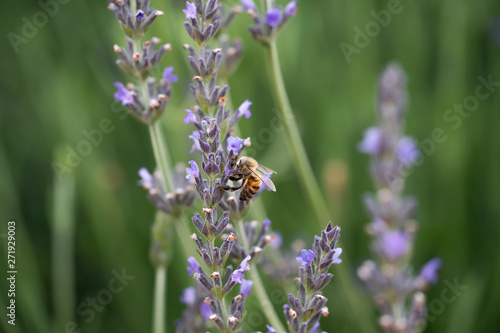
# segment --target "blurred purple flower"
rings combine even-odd
[[[302,249],[301,256],[295,258],[303,266],[310,266],[315,256],[314,252],[311,250]]]
[[[250,118],[251,114],[252,114],[249,108],[252,104],[252,102],[248,100],[245,100],[240,106],[237,111],[238,113],[238,117],[242,117],[244,115],[247,119]]]
[[[141,178],[141,179],[139,182],[141,186],[148,188],[152,186],[154,181],[153,177],[146,168],[142,167],[144,168],[139,169],[138,174]]]
[[[190,287],[183,289],[183,293],[180,299],[181,302],[189,306],[192,306],[194,303],[196,299],[196,293],[195,288],[191,287]]]
[[[273,27],[280,23],[282,20],[281,14],[281,10],[277,8],[273,8],[275,9],[268,10],[266,13],[265,22],[266,23],[270,26]]]
[[[250,254],[249,256],[248,254],[242,261],[240,264],[239,269],[241,269],[243,271],[248,271],[250,270],[250,266],[249,266],[248,262],[251,258]]]
[[[243,270],[239,269],[237,270],[236,270],[232,273],[231,278],[232,281],[238,283],[242,283],[243,280],[242,280],[245,276]]]
[[[132,91],[130,91],[120,82],[115,82],[114,84],[118,89],[118,90],[114,95],[115,100],[117,101],[121,101],[123,105],[127,105],[133,103],[133,99],[134,99]]]
[[[335,252],[333,258],[333,264],[340,264],[342,261],[342,259],[339,259],[339,258],[343,251],[342,248],[335,248]]]
[[[196,122],[197,120],[196,116],[194,115],[193,111],[189,110],[190,109],[185,109],[185,110],[187,114],[184,119],[184,123],[187,124],[191,123],[192,122]]]
[[[191,136],[190,134],[189,137],[189,138],[193,140],[193,143],[192,148],[190,152],[192,153],[195,149],[201,152],[202,150],[199,141],[200,135],[198,130],[194,131]]]
[[[174,70],[174,66],[170,66],[165,68],[163,74],[163,78],[168,82],[178,82],[178,76],[173,74]]]
[[[231,136],[227,138],[228,150],[233,152],[233,154],[237,155],[240,150],[243,146],[243,140],[237,137],[233,137]]]
[[[266,325],[267,329],[268,329],[268,333],[277,333],[277,331],[272,327],[268,325]]]
[[[142,10],[140,9],[138,10],[137,11],[135,18],[136,16],[136,20],[140,21],[144,19],[146,16]]]
[[[187,261],[189,265],[187,268],[188,273],[190,276],[199,271],[200,267],[195,258],[193,257],[189,257],[187,260]]]
[[[383,143],[382,140],[382,131],[377,127],[372,127],[365,130],[363,140],[358,144],[358,148],[361,152],[366,153],[371,155],[375,155],[381,152]]]
[[[241,4],[242,4],[245,10],[254,9],[256,8],[255,4],[253,0],[241,0]]]
[[[186,179],[189,179],[194,176],[196,178],[200,178],[201,176],[200,170],[199,169],[195,161],[193,160],[189,161],[189,163],[191,166],[191,168],[186,168],[187,176],[186,174]]]
[[[251,293],[251,289],[253,285],[253,281],[249,280],[242,280],[240,288],[240,294],[244,297],[246,298]]]
[[[272,232],[271,235],[273,238],[269,245],[271,248],[276,249],[280,248],[282,244],[282,235],[278,232]]]
[[[390,260],[397,260],[408,252],[409,248],[409,239],[407,235],[403,231],[399,230],[391,230],[393,231],[388,231],[382,234],[379,244],[384,255]]]
[[[286,6],[284,10],[284,15],[288,17],[297,14],[297,9],[296,4],[298,3],[294,0],[290,2],[286,5]]]
[[[186,2],[186,8],[188,9],[183,9],[184,14],[186,19],[195,19],[197,16],[197,9],[194,3],[189,3],[187,0]]]
[[[200,305],[200,313],[203,317],[206,320],[210,319],[209,318],[212,314],[212,312],[210,308],[210,305],[206,303],[202,302]]]
[[[396,153],[398,158],[402,163],[406,165],[410,165],[417,160],[419,156],[419,152],[414,140],[408,137],[403,137],[399,142],[396,149]]]
[[[441,266],[443,261],[439,258],[433,258],[423,266],[420,272],[419,276],[424,279],[427,283],[436,283],[438,278],[437,271]]]

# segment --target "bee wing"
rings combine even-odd
[[[271,179],[260,172],[255,170],[251,170],[253,174],[257,176],[271,191],[275,192],[276,190],[274,183],[271,180]]]
[[[273,170],[267,167],[260,164],[258,164],[258,168],[264,170],[262,171],[270,174],[276,174],[278,173]]]

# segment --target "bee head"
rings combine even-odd
[[[229,168],[234,170],[236,168],[237,160],[237,156],[235,155],[233,156],[232,156],[230,161],[229,164]]]

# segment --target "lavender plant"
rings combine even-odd
[[[210,48],[209,44],[228,20],[232,19],[223,15],[223,7],[215,0],[198,0],[193,3],[186,2],[184,25],[188,34],[196,44],[196,49],[189,45],[183,45],[189,54],[187,59],[194,75],[190,90],[196,102],[195,106],[186,110],[185,124],[194,124],[196,130],[189,136],[193,141],[193,150],[201,153],[202,160],[200,168],[195,160],[189,161],[190,167],[186,169],[188,179],[194,179],[196,190],[204,206],[202,213],[205,215],[203,219],[198,213],[194,213],[192,220],[201,237],[195,234],[190,237],[196,242],[199,256],[211,273],[207,273],[193,256],[188,259],[188,271],[211,295],[204,300],[210,307],[212,313],[209,318],[221,332],[235,332],[240,328],[244,317],[244,302],[254,281],[244,280],[245,272],[251,270],[250,262],[254,262],[265,246],[271,240],[266,234],[271,222],[265,221],[257,233],[258,224],[244,224],[242,220],[247,213],[252,200],[237,200],[225,192],[224,187],[235,172],[234,165],[230,165],[231,157],[240,155],[244,147],[250,145],[249,139],[241,139],[231,135],[237,123],[243,116],[247,118],[251,116],[250,101],[244,101],[236,111],[232,112],[227,106],[228,85],[219,86],[217,77],[223,54],[230,52],[219,48]],[[240,293],[226,306],[226,296],[230,293],[237,283],[241,284]],[[230,256],[240,262],[237,269],[225,264]],[[229,223],[230,218],[236,221],[240,228],[237,233]],[[256,283],[259,296],[263,294],[262,286],[260,280]],[[215,244],[224,231],[222,243],[219,247]],[[232,63],[228,62],[228,72]],[[218,214],[219,207],[223,212]]]
[[[378,325],[386,332],[420,332],[425,328],[426,308],[426,299],[423,292],[429,284],[437,282],[437,271],[441,265],[441,259],[435,258],[428,262],[415,277],[410,264],[418,223],[410,218],[416,207],[416,199],[403,195],[405,169],[411,166],[419,157],[418,150],[413,139],[403,136],[403,118],[407,104],[406,77],[399,64],[393,63],[388,65],[380,77],[377,114],[379,118],[378,126],[366,129],[363,140],[359,145],[359,150],[371,156],[371,174],[376,187],[376,194],[367,194],[363,200],[372,220],[367,229],[372,239],[372,250],[375,260],[365,261],[358,270],[358,275],[373,293],[375,302],[381,312]]]

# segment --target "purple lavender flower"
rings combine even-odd
[[[228,147],[228,151],[230,151],[234,154],[237,155],[243,146],[243,140],[237,137],[235,137],[230,136],[227,140]]]
[[[295,258],[302,266],[310,266],[315,257],[315,253],[311,250],[302,249],[301,256]]]
[[[199,271],[200,267],[195,258],[193,257],[189,257],[187,260],[187,261],[189,265],[187,268],[188,273],[190,276]]]
[[[200,305],[200,313],[202,317],[206,320],[210,319],[209,318],[212,314],[212,312],[210,308],[210,305],[202,302]]]
[[[271,234],[272,238],[271,242],[269,244],[270,247],[274,249],[277,249],[281,247],[282,243],[282,235],[278,232],[272,232]]]
[[[118,89],[118,90],[114,95],[115,100],[123,102],[122,103],[122,105],[126,105],[134,103],[133,102],[134,97],[132,91],[130,91],[120,82],[115,82],[114,84]]]
[[[252,258],[250,257],[252,256],[248,255],[241,261],[239,269],[241,269],[243,271],[249,271],[250,269],[250,265],[249,267],[248,261]]]
[[[140,9],[138,10],[137,11],[135,18],[136,16],[136,20],[140,21],[143,20],[146,16],[144,12]]]
[[[249,108],[252,104],[252,102],[248,100],[245,100],[240,106],[237,111],[238,113],[238,117],[242,117],[244,115],[247,119],[250,118],[252,113],[250,112]]]
[[[191,168],[186,168],[186,174],[187,172],[186,179],[190,179],[191,177],[200,178],[201,176],[200,170],[199,169],[195,161],[193,160],[189,161],[189,163],[191,166]]]
[[[388,232],[383,233],[380,239],[380,246],[383,253],[389,260],[397,260],[408,252],[409,248],[409,239],[407,235],[403,231],[399,230],[386,231]]]
[[[193,143],[192,148],[190,152],[192,153],[195,150],[202,152],[202,151],[199,140],[200,136],[199,131],[197,130],[190,135],[189,134],[189,138],[193,140]]]
[[[298,14],[297,13],[297,9],[296,4],[298,3],[294,0],[290,2],[289,2],[286,6],[284,10],[284,15],[287,17]]]
[[[334,264],[338,264],[342,263],[342,259],[339,259],[339,258],[343,251],[342,248],[337,247],[336,249],[335,247],[335,252],[332,259],[333,259],[332,263]]]
[[[186,2],[186,8],[188,9],[183,9],[184,14],[186,19],[196,19],[197,17],[197,9],[194,3],[189,3],[187,0]]]
[[[268,325],[266,325],[267,329],[268,329],[268,333],[277,333],[277,331],[272,327]]]
[[[231,280],[236,283],[242,283],[243,280],[242,280],[245,276],[243,270],[239,269],[233,272],[231,276]]]
[[[244,297],[246,298],[251,293],[251,289],[253,285],[253,281],[249,280],[242,280],[240,287],[240,294]]]
[[[264,21],[270,26],[273,27],[281,23],[282,19],[281,10],[277,8],[273,8],[275,9],[268,10],[266,13],[266,16]]]
[[[241,0],[241,4],[242,4],[245,10],[249,10],[250,9],[255,10],[256,7],[254,1],[252,0]]]
[[[173,75],[174,69],[173,65],[165,68],[163,74],[163,78],[168,82],[178,82],[178,76],[174,74]]]
[[[197,119],[192,110],[186,109],[185,110],[187,114],[184,119],[184,123],[187,124],[191,123],[192,122],[197,122]],[[198,133],[198,137],[199,139],[199,135]]]
[[[139,169],[138,174],[141,178],[140,182],[139,180],[140,185],[146,188],[153,186],[154,181],[153,177],[146,168],[142,167],[144,168]]]
[[[415,143],[411,138],[407,137],[403,137],[399,142],[396,149],[396,153],[398,158],[402,163],[406,165],[410,165],[417,160],[419,156],[419,152]]]
[[[196,299],[196,292],[195,288],[191,287],[190,287],[183,289],[183,293],[180,299],[181,302],[189,306],[193,306],[194,303]]]
[[[358,148],[360,151],[371,155],[375,155],[380,153],[382,149],[383,143],[382,138],[382,131],[377,127],[372,127],[365,130],[364,135],[363,141],[359,143]]]
[[[419,277],[423,278],[427,283],[431,283],[432,284],[437,282],[438,277],[437,272],[439,268],[440,268],[442,264],[442,260],[439,258],[433,258],[423,266],[420,272]]]

